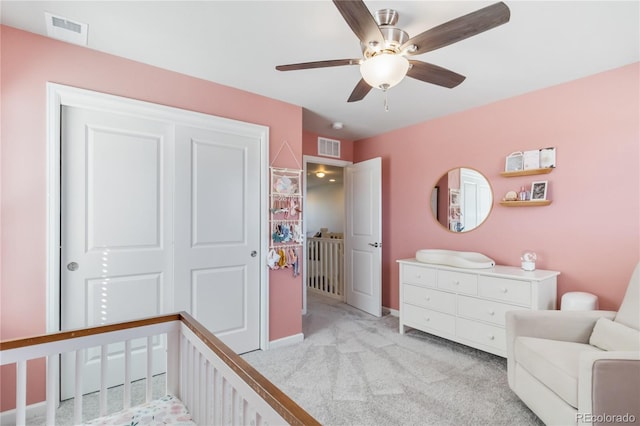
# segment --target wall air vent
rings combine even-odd
[[[340,141],[321,137],[318,137],[318,155],[326,156],[331,157],[340,158]]]
[[[88,25],[84,23],[73,21],[61,16],[57,16],[47,12],[45,12],[46,27],[48,36],[59,40],[84,46],[87,46]]]

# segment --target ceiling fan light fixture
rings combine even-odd
[[[370,86],[384,91],[400,83],[409,69],[409,61],[403,56],[392,53],[380,53],[364,61],[360,66],[360,71],[363,78]]]

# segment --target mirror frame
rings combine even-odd
[[[470,232],[478,228],[485,223],[491,214],[493,208],[495,195],[493,188],[488,178],[479,170],[472,167],[461,166],[452,168],[444,172],[431,187],[430,198],[430,211],[431,215],[438,225],[448,232],[458,234]],[[486,187],[489,191],[490,199],[488,200],[488,206],[483,209],[486,212],[483,218],[473,228],[469,229],[456,230],[451,228],[452,224],[450,222],[451,214],[451,201],[456,201],[455,197],[461,197],[460,188],[462,185],[460,173],[458,177],[459,182],[457,190],[454,186],[453,193],[448,187],[448,179],[452,171],[460,171],[463,169],[471,170],[482,177],[486,183]],[[457,213],[461,215],[460,204],[459,200],[453,207],[458,207]],[[447,182],[441,182],[447,177]],[[481,210],[483,205],[478,205]],[[447,189],[446,192],[443,188]]]

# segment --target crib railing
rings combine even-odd
[[[307,239],[307,251],[308,255],[307,270],[307,287],[312,291],[341,300],[344,300],[344,250],[343,239],[331,238],[317,238],[313,237]]]
[[[0,342],[0,366],[16,364],[16,397],[15,424],[26,425],[27,376],[27,361],[46,357],[46,424],[55,424],[55,415],[58,402],[58,376],[59,356],[63,353],[75,352],[77,359],[86,349],[96,347],[101,348],[102,377],[100,383],[106,383],[107,345],[124,342],[129,350],[133,339],[147,338],[147,364],[151,365],[153,355],[152,338],[165,335],[167,339],[166,368],[166,393],[174,395],[183,401],[196,424],[251,424],[256,425],[275,424],[320,425],[316,420],[188,314],[183,312],[140,320]],[[82,367],[78,362],[75,374],[74,425],[91,419],[82,419]],[[124,408],[130,406],[131,380],[124,376]],[[106,412],[106,386],[100,386],[100,415],[111,414]],[[146,388],[147,401],[151,400],[151,369],[147,367]],[[130,356],[125,355],[125,372],[130,370],[129,362]]]

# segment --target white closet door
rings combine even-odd
[[[172,209],[173,164],[172,160],[173,128],[167,123],[71,107],[62,107],[62,125],[61,256],[61,329],[66,330],[87,327],[161,314],[171,306],[171,302],[163,297],[172,286]],[[100,348],[84,351],[84,393],[99,390]],[[118,345],[109,345],[109,386],[117,385],[123,376],[123,348]],[[62,359],[62,400],[71,397],[71,385],[74,358],[68,355]],[[133,361],[135,378],[144,377],[146,358],[143,342],[133,342],[134,352]],[[163,372],[164,342],[159,339],[154,342],[155,373]]]
[[[176,132],[176,174],[175,213],[176,217],[175,262],[175,289],[174,300],[176,309],[191,312],[195,318],[238,353],[244,353],[260,347],[260,214],[260,140],[256,137],[178,125]]]

